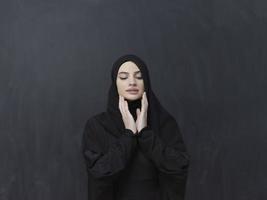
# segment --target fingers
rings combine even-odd
[[[119,108],[122,113],[122,107],[121,100],[121,96],[119,94]]]
[[[125,112],[129,114],[130,112],[128,106],[128,102],[124,100],[124,106]]]
[[[125,127],[125,128],[130,129],[135,133],[136,131],[136,127],[135,122],[129,110],[128,106],[128,102],[124,100],[124,97],[119,95],[119,108],[121,112],[122,116],[122,119],[124,123]]]
[[[137,118],[136,117],[136,122],[137,128],[139,126],[140,116],[141,118],[141,113],[140,108],[137,108],[136,110],[136,114]]]
[[[139,108],[137,108],[136,113],[138,117],[140,113],[141,112]]]
[[[126,100],[125,101],[123,96],[119,95],[119,108],[122,114],[122,115],[126,116],[124,115],[131,115],[131,114],[129,110],[128,102]],[[136,110],[137,115],[140,115],[138,114],[143,113],[147,111],[148,103],[146,95],[146,92],[144,92],[142,96],[141,105],[141,111],[140,109]]]
[[[119,97],[119,108],[121,112],[122,115],[125,115],[124,102],[124,100],[122,96],[120,94]]]
[[[125,99],[124,101],[124,97],[120,95],[119,96],[119,108],[122,114],[125,115],[130,113],[129,111],[128,104],[128,103]]]
[[[144,92],[143,97],[144,98],[142,98],[145,105],[148,105],[148,102],[146,92]]]
[[[145,91],[142,96],[141,106],[142,104],[141,108],[141,112],[143,112],[147,111],[148,103],[146,93]]]

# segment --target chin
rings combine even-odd
[[[128,94],[125,98],[128,100],[132,101],[135,100],[140,99],[142,97],[140,95],[132,96],[128,96]]]

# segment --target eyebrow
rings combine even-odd
[[[119,72],[119,74],[130,74],[127,72]],[[136,71],[134,72],[135,74],[139,72],[141,71]]]

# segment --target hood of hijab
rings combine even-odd
[[[138,67],[141,72],[143,78],[144,84],[144,90],[147,96],[148,104],[147,123],[156,133],[159,129],[161,123],[165,123],[163,122],[172,116],[162,107],[162,106],[155,95],[151,87],[150,79],[148,69],[146,63],[142,59],[137,56],[133,54],[127,54],[118,58],[113,64],[111,71],[111,84],[108,93],[108,98],[106,112],[104,112],[104,118],[100,120],[100,124],[101,123],[107,128],[105,129],[115,135],[120,135],[125,128],[119,108],[119,95],[117,89],[116,82],[118,71],[120,67],[123,63],[127,61],[131,61],[135,63]],[[133,101],[128,101],[129,110],[136,120],[136,109],[141,107],[141,98]]]

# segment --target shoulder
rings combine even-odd
[[[85,124],[85,128],[95,128],[101,126],[101,122],[102,122],[107,119],[107,115],[106,112],[102,112],[97,114],[96,114],[92,116],[87,119]]]
[[[99,120],[100,119],[103,117],[103,113],[98,113],[88,118],[85,123],[84,130],[84,137],[92,139],[97,140],[101,139],[102,134],[104,130]]]
[[[104,113],[105,112],[100,112],[102,113],[98,113],[87,118],[86,120],[86,124],[94,123],[100,120],[98,119],[101,119],[103,117]]]
[[[169,126],[173,126],[178,127],[178,124],[176,118],[168,112],[166,110],[162,115],[161,113],[160,120],[160,127],[162,128],[167,126],[167,127]]]
[[[84,142],[87,146],[95,146],[95,148],[99,148],[99,151],[105,151],[108,149],[110,142],[114,141],[109,139],[111,138],[111,136],[103,124],[106,120],[107,115],[105,112],[101,112],[88,118],[86,122],[83,134],[83,138]]]

